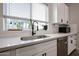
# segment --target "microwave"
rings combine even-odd
[[[62,33],[70,33],[70,27],[68,26],[59,26],[59,31],[57,32]]]

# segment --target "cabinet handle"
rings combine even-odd
[[[63,22],[63,19],[61,19],[61,22]]]
[[[61,38],[59,38],[59,40],[64,40]]]
[[[71,40],[71,43],[73,43],[73,40]]]
[[[67,20],[67,25],[69,23]]]
[[[46,57],[46,52],[45,55]]]

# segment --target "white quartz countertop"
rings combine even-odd
[[[43,42],[51,40],[55,40],[57,38],[63,37],[76,34],[77,33],[65,33],[67,34],[61,33],[58,33],[54,34],[44,34],[50,37],[48,37],[39,39],[31,40],[23,41],[19,39],[22,37],[12,37],[0,38],[0,52],[11,49],[15,49],[20,47],[27,46],[40,43]]]

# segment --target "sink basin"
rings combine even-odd
[[[35,36],[25,37],[21,37],[21,40],[32,40],[36,39],[47,38],[49,36],[43,35],[38,35],[40,36]]]

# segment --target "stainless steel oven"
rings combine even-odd
[[[66,25],[60,25],[59,27],[59,31],[57,32],[62,33],[69,33],[70,31],[70,26]]]

